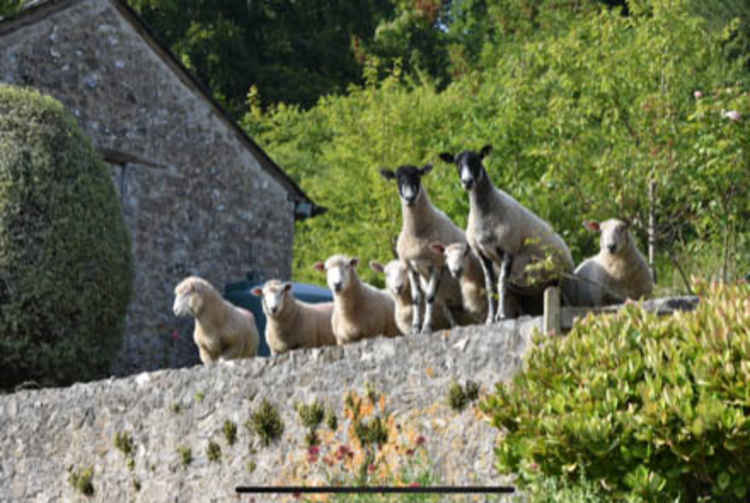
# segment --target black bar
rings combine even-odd
[[[464,487],[452,486],[322,486],[318,487],[298,486],[239,486],[234,490],[238,493],[249,493],[270,494],[274,493],[285,494],[310,494],[333,493],[339,494],[356,493],[364,493],[368,494],[377,493],[394,494],[405,493],[430,493],[447,494],[514,493],[515,489],[509,486],[468,486]]]

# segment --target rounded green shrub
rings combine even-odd
[[[42,385],[63,385],[107,376],[111,359],[121,345],[126,310],[132,291],[132,256],[130,239],[108,168],[98,156],[70,113],[56,100],[29,89],[0,85],[0,387],[8,389],[22,382],[32,380]]]
[[[582,478],[604,491],[603,501],[695,501],[705,497],[725,501],[746,501],[750,491],[750,395],[747,384],[750,380],[750,284],[736,285],[696,285],[702,300],[695,311],[664,317],[647,313],[634,304],[615,315],[591,316],[576,325],[567,337],[548,339],[528,355],[527,369],[508,384],[499,384],[495,393],[481,404],[484,411],[493,417],[493,424],[502,430],[504,437],[496,452],[501,472],[518,474],[518,482],[532,490],[538,482],[552,477],[571,485],[580,484]]]

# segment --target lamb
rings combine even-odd
[[[175,288],[175,299],[172,310],[176,316],[192,316],[196,319],[193,338],[198,348],[201,361],[206,365],[221,360],[252,357],[256,355],[260,340],[254,317],[250,311],[235,306],[223,299],[219,293],[208,281],[196,276],[190,276],[181,281]]]
[[[382,168],[380,172],[384,179],[397,181],[402,211],[402,228],[398,238],[396,248],[399,258],[407,264],[413,305],[413,312],[411,333],[421,332],[428,333],[435,327],[434,312],[435,302],[439,295],[445,306],[442,310],[444,315],[450,322],[451,327],[456,324],[451,310],[462,310],[460,288],[457,281],[446,274],[444,260],[441,254],[435,252],[430,246],[433,241],[450,242],[461,241],[465,239],[463,231],[459,228],[441,211],[433,206],[426,191],[421,184],[421,178],[432,170],[432,165],[428,164],[421,168],[408,165],[400,166],[395,172]],[[423,298],[423,289],[420,284],[420,276],[427,280]],[[423,321],[421,307],[424,299],[426,302]]]
[[[649,267],[643,255],[639,252],[629,231],[629,224],[622,220],[613,218],[603,222],[585,221],[584,226],[589,230],[600,233],[600,250],[598,254],[583,261],[575,270],[573,280],[566,282],[565,294],[573,305],[588,306],[599,306],[622,302],[626,299],[636,299],[648,297],[653,291],[653,278]]]
[[[395,304],[389,294],[360,280],[355,269],[360,260],[342,255],[333,255],[324,262],[318,262],[314,265],[315,269],[326,272],[328,286],[334,294],[334,306],[331,320],[333,332],[337,342],[340,345],[366,338],[381,335],[392,337],[399,335],[399,331],[395,321]]]
[[[463,187],[469,194],[470,208],[467,226],[466,239],[479,260],[484,274],[488,306],[486,324],[510,317],[511,313],[507,310],[509,291],[514,291],[530,300],[535,305],[540,306],[544,287],[558,281],[560,276],[573,270],[574,264],[570,250],[561,237],[547,223],[508,194],[493,185],[481,161],[492,151],[492,145],[487,145],[478,153],[468,150],[455,155],[444,151],[439,158],[448,163],[455,163]],[[500,265],[500,273],[496,284],[493,263]],[[499,293],[498,301],[499,309],[495,305],[495,292]]]
[[[266,282],[262,288],[258,287],[252,289],[252,293],[262,299],[262,307],[267,321],[265,329],[265,338],[273,355],[283,353],[296,348],[304,348],[317,347],[336,344],[336,339],[333,333],[331,319],[333,308],[333,302],[313,304],[301,301],[293,297],[291,283],[273,279]]]
[[[403,261],[397,260],[392,260],[384,266],[380,263],[375,261],[370,261],[370,267],[375,271],[385,275],[385,279],[386,289],[390,294],[394,301],[395,307],[395,320],[400,333],[405,334],[409,333],[411,329],[413,319],[412,298],[408,275],[408,270],[406,265]],[[450,328],[450,321],[439,314],[442,312],[439,308],[435,320],[435,329]],[[437,304],[441,300],[436,300]]]

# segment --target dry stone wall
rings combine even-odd
[[[215,365],[160,371],[54,389],[20,391],[0,398],[0,501],[238,501],[235,486],[260,485],[324,485],[339,482],[353,483],[362,465],[373,481],[393,481],[387,474],[427,470],[438,484],[471,485],[507,485],[513,481],[495,473],[493,449],[499,434],[473,402],[458,412],[447,404],[451,383],[472,380],[480,385],[480,398],[520,370],[536,329],[541,327],[541,318],[524,318],[487,326],[476,326],[394,339],[376,338],[345,346],[300,350],[271,358],[256,358]],[[284,425],[281,437],[264,447],[261,437],[244,426],[265,400],[274,405]],[[310,429],[303,424],[294,404],[311,404],[317,399],[338,418],[333,428],[326,420],[317,428],[318,448],[310,449],[307,442]],[[372,425],[378,416],[388,439],[368,457],[368,447],[359,441],[355,424]],[[71,472],[79,472],[92,467],[91,496],[83,496],[69,481]],[[661,312],[694,307],[696,299],[651,302],[648,308]],[[224,430],[236,425],[236,441],[231,445]],[[268,496],[256,496],[254,501],[268,501]],[[240,501],[253,501],[249,495]]]

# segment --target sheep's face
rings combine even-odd
[[[467,243],[453,243],[444,248],[445,263],[452,277],[458,279],[462,276],[466,262],[467,256],[470,249]]]
[[[492,150],[492,145],[486,145],[479,153],[469,150],[464,151],[456,155],[446,152],[440,154],[440,158],[444,161],[450,163],[455,163],[460,180],[463,187],[466,191],[470,191],[482,177],[487,175],[486,174],[482,161]]]
[[[622,220],[616,219],[610,219],[603,222],[586,222],[585,225],[588,229],[600,232],[600,250],[605,253],[615,255],[621,252],[629,246],[631,241],[628,224]]]
[[[274,317],[283,312],[284,308],[290,300],[289,297],[291,294],[292,284],[288,282],[283,283],[277,280],[271,280],[266,283],[262,289],[254,289],[253,293],[262,297],[262,307],[264,312],[267,317]]]
[[[341,256],[334,256],[327,260],[324,267],[326,272],[327,282],[329,287],[334,294],[338,294],[348,289],[351,283],[356,280],[356,267],[359,262],[357,258],[348,258]]]
[[[427,174],[432,169],[432,165],[428,164],[421,168],[409,165],[400,166],[395,172],[385,169],[381,170],[381,175],[385,178],[390,180],[394,178],[397,182],[400,197],[406,206],[413,206],[418,199],[421,189],[421,177]]]
[[[189,278],[178,284],[175,290],[175,300],[173,306],[173,311],[176,316],[197,316],[201,311],[203,303],[203,299],[199,292],[199,285]]]
[[[396,260],[391,260],[384,268],[386,289],[394,296],[399,297],[406,294],[409,286],[408,281],[408,276],[406,266],[403,262]]]

